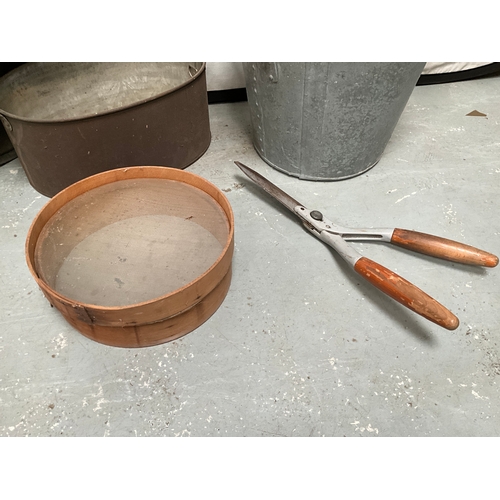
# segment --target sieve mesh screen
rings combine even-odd
[[[214,199],[202,190],[182,182],[164,179],[143,178],[118,181],[92,189],[71,200],[52,216],[41,232],[35,251],[35,265],[40,277],[57,292],[68,298],[82,303],[108,307],[120,307],[148,301],[178,290],[206,272],[219,258],[227,242],[230,229],[226,214]]]

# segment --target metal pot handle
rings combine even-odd
[[[193,78],[195,77],[199,70],[191,64],[189,64],[188,69],[189,75]]]
[[[6,117],[0,113],[0,120],[3,124],[6,130],[11,131],[13,130],[12,126]]]

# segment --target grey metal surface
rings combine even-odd
[[[252,126],[254,148],[265,161],[279,170],[302,179],[317,180],[338,180],[353,177],[373,167],[379,160],[420,75],[425,63],[245,63],[244,67]]]
[[[189,169],[224,189],[235,213],[235,250],[231,288],[221,308],[205,324],[182,339],[156,347],[135,350],[106,347],[90,341],[74,330],[50,307],[29,274],[24,259],[24,240],[32,219],[47,199],[31,188],[17,159],[0,168],[0,405],[0,435],[5,436],[492,436],[500,436],[500,270],[478,269],[418,255],[382,244],[352,243],[360,253],[398,272],[460,315],[461,326],[450,333],[396,304],[359,279],[334,251],[297,227],[297,218],[247,179],[233,163],[236,159],[258,171],[302,202],[349,227],[400,227],[431,232],[500,253],[498,214],[500,210],[500,111],[498,105],[500,77],[416,88],[376,169],[339,183],[306,182],[279,172],[262,161],[253,148],[247,102],[210,106],[213,140],[207,153]],[[487,117],[465,116],[476,109]]]

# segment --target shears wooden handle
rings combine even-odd
[[[365,257],[361,257],[354,265],[354,270],[377,288],[404,306],[427,319],[449,330],[455,330],[459,325],[459,321],[457,317],[443,305],[414,285],[399,275],[374,261]]]
[[[474,247],[441,237],[410,230],[395,228],[390,242],[395,245],[420,253],[439,258],[463,264],[491,267],[495,267],[499,261],[498,257],[492,254]]]

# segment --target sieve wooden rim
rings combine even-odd
[[[133,166],[106,171],[92,176],[73,184],[57,194],[42,208],[33,221],[27,235],[25,247],[26,259],[29,270],[40,288],[51,304],[62,312],[64,316],[89,325],[95,325],[121,327],[156,323],[180,314],[190,309],[205,298],[224,278],[230,269],[234,247],[234,215],[230,204],[225,195],[216,186],[197,174],[174,168],[159,166]],[[68,298],[57,292],[40,277],[36,269],[34,257],[37,242],[43,228],[54,214],[67,203],[80,195],[97,187],[119,181],[140,178],[172,180],[182,182],[202,190],[213,198],[226,214],[229,225],[228,239],[219,257],[207,271],[177,290],[148,301],[125,306],[111,307],[82,303]]]

